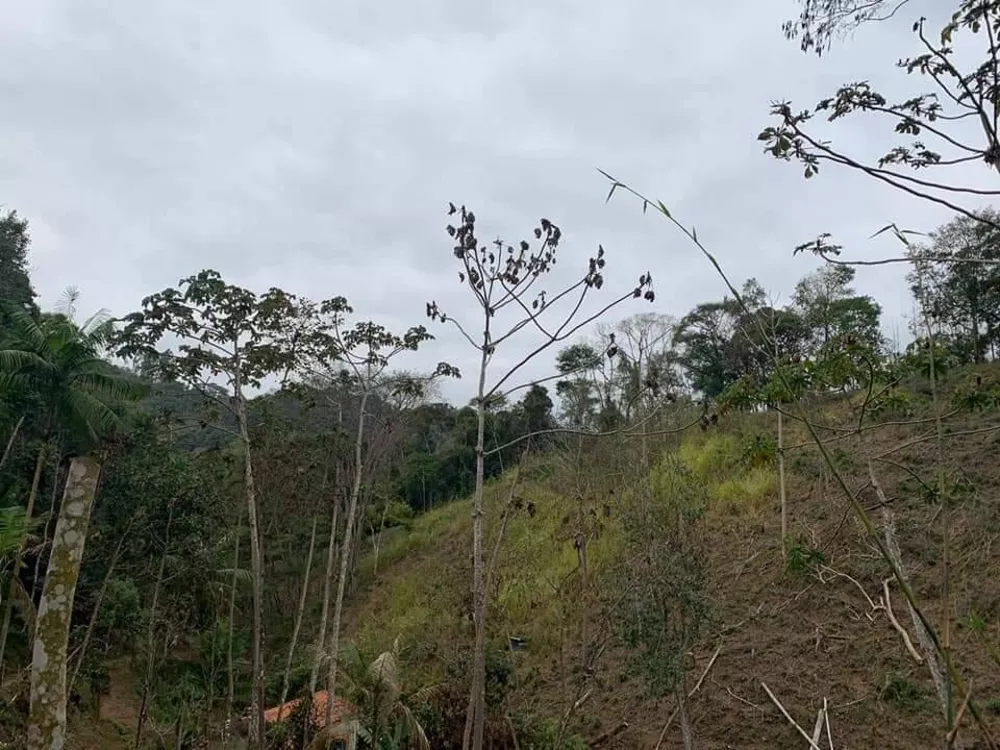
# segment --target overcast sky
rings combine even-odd
[[[603,168],[664,202],[697,232],[736,281],[754,275],[773,293],[787,299],[796,280],[817,265],[815,258],[790,256],[792,247],[830,230],[853,258],[899,254],[894,240],[867,238],[888,222],[928,231],[949,216],[858,176],[828,169],[807,183],[799,168],[764,156],[756,139],[776,98],[811,105],[847,80],[869,78],[903,94],[919,83],[892,68],[897,59],[914,51],[908,22],[868,27],[819,61],[783,39],[780,23],[798,12],[794,0],[707,2],[672,0],[459,2],[455,0],[360,2],[181,2],[161,0],[0,0],[0,203],[30,219],[32,276],[43,306],[51,306],[69,284],[80,288],[82,314],[104,307],[119,315],[136,308],[143,297],[205,267],[219,269],[228,280],[263,291],[272,285],[316,299],[345,294],[361,315],[399,328],[427,322],[439,339],[405,363],[415,368],[448,359],[466,375],[445,389],[449,398],[465,400],[474,392],[474,354],[457,336],[425,319],[424,302],[435,298],[448,313],[479,329],[444,233],[448,200],[475,209],[483,235],[520,239],[545,215],[565,230],[558,277],[568,280],[601,242],[610,260],[604,297],[630,287],[640,271],[654,273],[657,302],[621,307],[620,315],[652,310],[677,315],[724,292],[721,281],[676,231],[623,196],[605,206],[606,184],[595,169]],[[860,272],[858,287],[883,303],[887,329],[905,329],[910,302],[899,268]],[[831,131],[844,148],[884,151],[892,142],[883,124],[863,119]],[[533,377],[549,372],[550,356],[525,372]],[[521,352],[516,349],[498,354],[497,371]]]

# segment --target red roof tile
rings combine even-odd
[[[328,700],[328,692],[324,690],[314,693],[311,709],[311,717],[315,726],[320,727],[326,726],[326,712]],[[299,704],[302,699],[296,699],[264,711],[264,719],[266,723],[272,723],[278,720],[279,712],[282,719],[287,718]],[[356,713],[355,707],[341,698],[334,698],[333,721],[335,725]]]

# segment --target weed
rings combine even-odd
[[[970,631],[979,635],[985,632],[986,626],[986,618],[973,605],[961,623]]]
[[[757,433],[744,439],[741,460],[750,469],[754,469],[773,465],[777,454],[777,445],[773,437],[768,434]]]
[[[825,556],[822,551],[812,547],[801,537],[788,545],[786,560],[786,567],[789,572],[796,574],[803,574],[809,572],[818,566],[826,562]]]
[[[902,676],[892,675],[887,681],[881,695],[882,698],[899,709],[912,712],[918,710],[924,701],[925,693],[921,688]]]

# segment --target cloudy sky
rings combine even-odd
[[[656,281],[656,311],[680,315],[698,302],[722,296],[721,281],[674,229],[624,198],[604,203],[607,188],[598,166],[663,201],[716,253],[734,280],[753,276],[786,300],[798,278],[816,266],[815,258],[791,257],[792,246],[830,230],[855,258],[899,253],[891,238],[867,239],[890,220],[912,229],[930,230],[948,215],[857,176],[829,170],[807,184],[798,168],[764,156],[756,139],[774,99],[812,104],[846,81],[865,77],[904,93],[919,83],[892,68],[897,59],[914,51],[908,20],[865,29],[819,61],[783,39],[780,23],[798,11],[794,0],[701,3],[677,0],[459,2],[455,0],[191,2],[159,0],[0,0],[0,203],[29,218],[33,234],[32,273],[43,305],[52,305],[69,284],[81,289],[81,314],[104,307],[119,315],[136,308],[143,297],[205,267],[216,268],[233,282],[263,290],[272,285],[313,298],[346,295],[361,315],[399,328],[424,322],[424,303],[430,299],[477,329],[467,290],[459,286],[445,226],[448,200],[474,208],[484,235],[519,239],[545,215],[565,230],[559,277],[566,281],[600,242],[611,259],[604,295],[629,287],[638,273],[650,270]],[[472,395],[474,355],[453,332],[434,327],[439,339],[405,364],[418,367],[446,358],[467,375],[445,393],[462,401]],[[883,302],[887,328],[904,328],[911,308],[899,270],[862,271],[858,286]],[[891,145],[884,124],[860,121],[831,131],[843,147],[869,152]],[[498,357],[497,368],[517,359],[517,346]],[[526,371],[536,377],[552,365],[549,358]],[[621,315],[651,307],[621,307]]]

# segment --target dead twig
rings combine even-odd
[[[749,700],[742,697],[733,692],[730,687],[727,686],[726,689],[727,693],[732,697],[756,710],[762,710],[761,706],[758,705]]]
[[[869,604],[872,611],[878,610],[879,608],[868,594],[864,588],[856,579],[845,573],[836,570],[826,565],[821,565],[817,576],[822,583],[826,584],[826,580],[822,579],[822,573],[825,571],[835,575],[845,578],[853,583],[862,593],[866,600]]]
[[[956,739],[961,722],[969,703],[972,692],[972,682],[970,678],[967,688],[965,696],[959,710],[955,716],[954,725],[951,731],[947,735],[947,745],[951,748]]]
[[[889,588],[888,584],[891,579],[883,579],[883,595],[882,600],[883,606],[888,618],[893,626],[899,633],[907,650],[918,664],[922,664],[924,661],[923,657],[918,653],[913,645],[908,633],[899,623],[892,610]]]
[[[825,721],[827,738],[830,750],[834,750],[834,746],[832,738],[832,733],[829,720],[829,711],[827,698],[825,696],[823,710]]]

